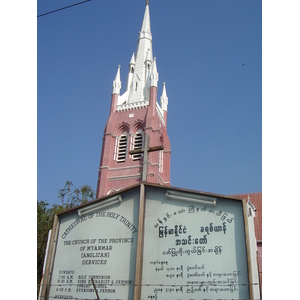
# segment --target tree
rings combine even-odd
[[[47,201],[37,201],[37,271],[38,291],[39,289],[39,284],[41,280],[42,273],[45,253],[48,235],[48,232],[51,228],[53,224],[54,216],[52,218],[52,214],[50,209],[48,209],[48,205],[49,205]]]
[[[58,197],[61,201],[61,204],[54,204],[49,208],[49,203],[46,201],[41,201],[37,200],[37,286],[38,286],[37,290],[39,291],[39,287],[42,277],[43,267],[49,230],[53,227],[54,216],[62,212],[92,200],[95,198],[95,192],[90,186],[86,185],[81,186],[76,189],[71,181],[66,181],[65,185],[62,189],[58,189]]]
[[[64,188],[60,189],[58,189],[58,198],[61,199],[62,205],[63,206],[67,209],[74,207],[87,202],[94,199],[95,195],[95,192],[90,186],[86,185],[80,186],[79,188],[75,188],[72,182],[70,181],[66,181]]]

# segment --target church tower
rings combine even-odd
[[[126,88],[126,91],[121,95],[120,65],[119,65],[112,89],[110,114],[107,122],[104,131],[97,186],[96,197],[98,198],[138,183],[143,180],[152,183],[164,185],[170,185],[170,142],[167,133],[167,112],[168,100],[165,83],[164,83],[159,105],[157,101],[158,74],[157,70],[156,59],[153,55],[152,46],[152,37],[150,24],[149,1],[147,1],[141,29],[138,39],[136,51],[132,56],[129,65]],[[140,149],[140,153],[131,153],[129,152]],[[146,149],[150,150],[146,154],[141,150]],[[142,176],[145,169],[144,178]]]

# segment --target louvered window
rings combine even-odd
[[[116,139],[115,153],[114,157],[117,162],[124,162],[126,158],[127,152],[127,134],[125,131],[121,136]]]
[[[140,132],[139,132],[135,135],[134,140],[134,150],[141,149],[143,148],[143,134]],[[142,153],[138,153],[140,154],[134,154],[133,156],[133,160],[138,160],[142,157]]]

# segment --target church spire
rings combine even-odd
[[[127,83],[126,92],[129,91],[130,87],[132,83],[133,75],[135,67],[135,56],[133,52],[129,65],[128,64],[129,68],[129,72],[127,78]]]
[[[163,111],[167,111],[168,101],[168,99],[166,91],[165,82],[163,82],[163,90],[161,98],[161,107]]]
[[[118,65],[118,70],[114,81],[113,82],[113,90],[112,94],[116,94],[120,95],[121,86],[120,73],[120,65]]]
[[[154,57],[153,64],[150,77],[150,86],[153,86],[157,88],[158,76],[158,74],[156,64],[156,57]]]
[[[139,34],[136,52],[135,57],[135,64],[134,73],[132,77],[132,82],[129,94],[128,103],[133,103],[138,102],[145,101],[149,100],[149,93],[148,78],[151,65],[153,61],[152,41],[152,37],[150,21],[149,3],[147,0],[144,15],[142,25]]]
[[[119,65],[113,84],[113,92],[111,96],[111,101],[110,114],[104,130],[97,186],[97,198],[107,195],[143,181],[147,178],[148,182],[165,185],[170,185],[170,143],[167,132],[167,106],[168,100],[165,85],[164,86],[160,106],[157,101],[158,89],[158,75],[156,58],[153,58],[151,25],[150,27],[149,1],[145,1],[146,4],[138,38],[136,51],[132,55],[128,67],[129,67],[126,86],[126,90],[121,96],[120,91],[121,87],[120,70]],[[144,147],[146,149],[144,158],[141,157],[141,152],[132,155],[130,150],[137,150]],[[154,148],[159,145],[163,145],[164,148],[158,153],[147,151],[147,148]],[[144,171],[142,176],[140,172],[142,167]]]
[[[144,16],[142,26],[140,33],[139,39],[140,38],[146,37],[151,39],[152,40],[151,28],[150,23],[149,3],[149,1],[147,1]]]

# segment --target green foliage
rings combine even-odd
[[[37,277],[38,291],[42,276],[43,266],[49,230],[52,229],[55,215],[72,208],[92,200],[95,198],[95,192],[90,186],[86,185],[81,186],[76,189],[71,181],[66,181],[64,188],[58,190],[58,197],[62,203],[58,204],[54,204],[49,209],[49,203],[46,201],[37,201]]]
[[[42,273],[44,258],[45,254],[45,250],[47,242],[48,232],[51,228],[53,224],[54,215],[52,218],[52,213],[50,209],[48,209],[48,205],[47,201],[38,201],[37,204],[37,277],[38,283],[40,282]]]
[[[79,188],[75,188],[72,182],[70,181],[66,181],[64,188],[60,189],[58,189],[58,198],[61,199],[62,206],[68,209],[72,208],[79,205],[87,202],[94,199],[95,195],[95,193],[93,189],[89,186],[88,185],[84,185]]]

